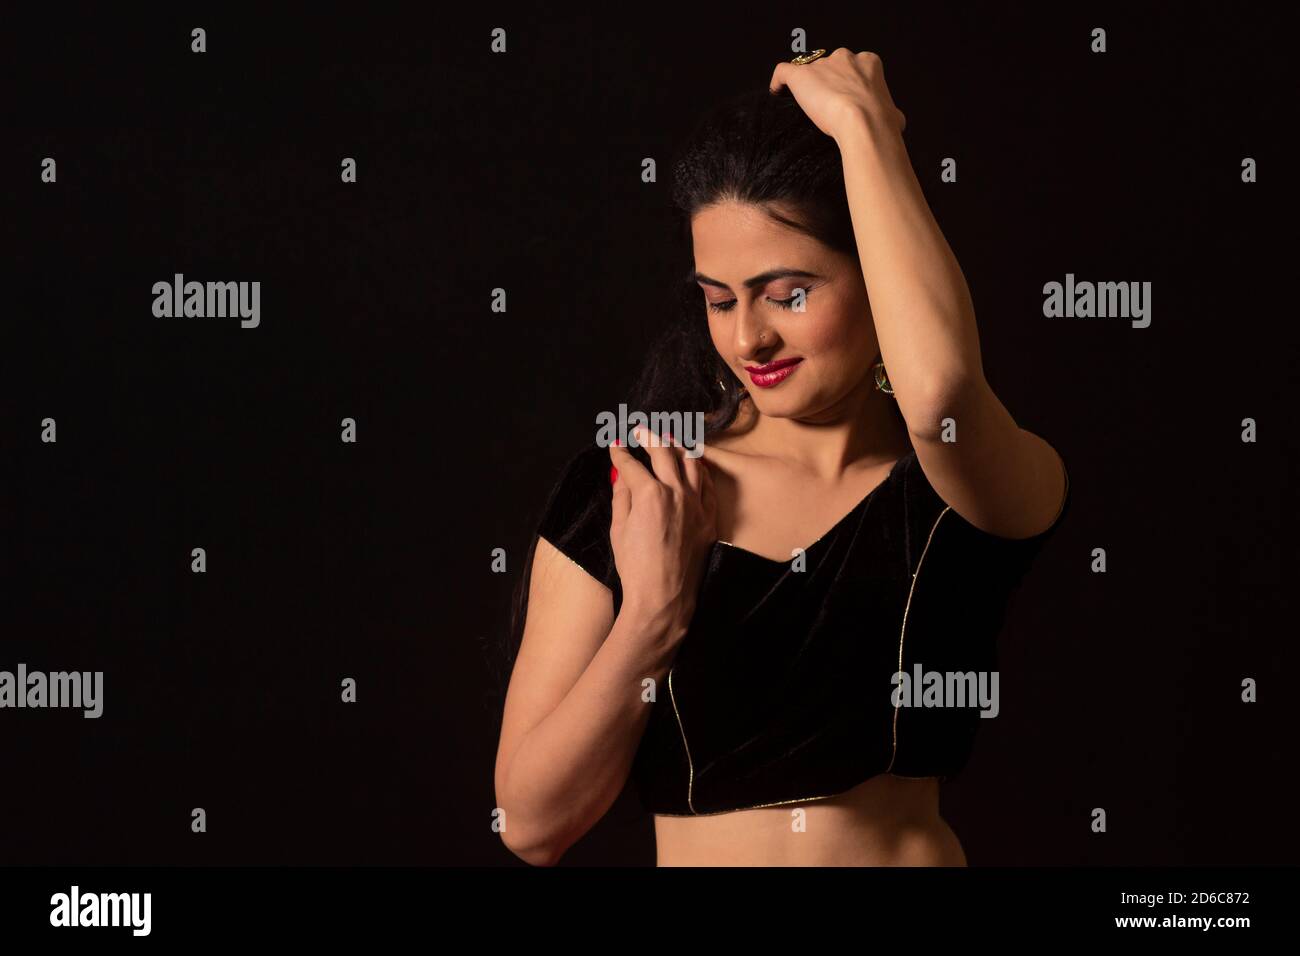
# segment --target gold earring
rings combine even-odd
[[[873,367],[875,375],[875,384],[877,389],[887,394],[894,394],[892,386],[888,379],[883,361],[875,363]]]

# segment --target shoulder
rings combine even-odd
[[[747,456],[744,451],[736,447],[735,439],[729,436],[719,436],[718,440],[703,443],[701,456],[700,460],[724,475],[733,475],[742,470]]]
[[[551,487],[542,522],[541,532],[555,543],[553,535],[565,530],[584,512],[604,501],[607,507],[609,502],[609,472],[611,465],[608,451],[593,441],[569,455],[558,469],[552,471]]]
[[[594,441],[570,455],[555,473],[537,530],[537,534],[598,580],[617,591],[615,567],[609,533],[612,512],[610,474],[611,463],[608,450]]]

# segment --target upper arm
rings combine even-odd
[[[1064,505],[1068,482],[1065,464],[1058,452],[1040,436],[1020,428],[982,378],[946,393],[935,402],[930,426],[912,430],[917,459],[931,486],[952,509],[977,529],[1002,538],[1019,539],[1038,535],[1054,524]],[[950,417],[955,428],[955,441],[943,441],[944,432],[939,423]]]
[[[546,537],[538,536],[530,578],[527,608],[521,645],[509,680],[496,763],[496,787],[500,794],[510,761],[524,737],[558,706],[588,666],[612,628],[615,616],[612,591],[556,548]]]

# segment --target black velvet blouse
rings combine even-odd
[[[997,669],[996,643],[1010,597],[1043,545],[1061,524],[1070,502],[1068,475],[1060,512],[1050,528],[1031,539],[1006,539],[980,531],[947,506],[927,480],[914,451],[897,461],[886,479],[804,551],[802,570],[794,559],[779,562],[718,540],[711,549],[691,625],[658,692],[631,771],[641,802],[653,814],[696,815],[812,801],[837,795],[876,775],[950,778],[966,765],[980,721],[980,706],[903,706],[894,697],[898,673],[989,674]],[[538,533],[612,591],[616,614],[623,598],[609,539],[611,496],[609,452],[594,442],[571,459],[551,493]],[[649,465],[644,448],[632,453]]]

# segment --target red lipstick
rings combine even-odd
[[[749,373],[752,383],[757,387],[766,388],[774,386],[790,376],[803,358],[788,358],[774,361],[755,366],[746,366],[745,370]]]

